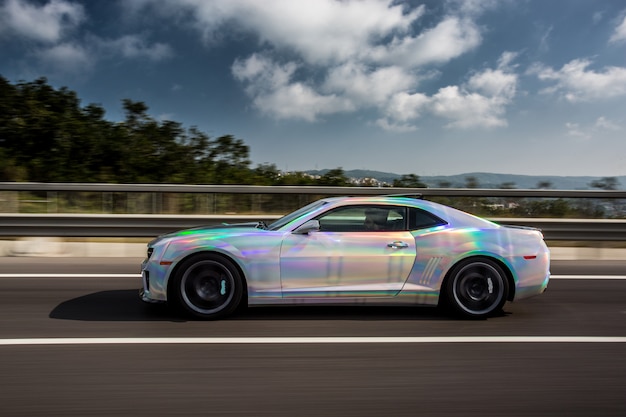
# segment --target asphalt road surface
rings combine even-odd
[[[553,262],[554,277],[545,295],[506,305],[504,315],[479,321],[458,319],[433,308],[308,307],[254,308],[223,321],[189,321],[173,314],[163,307],[143,304],[138,298],[140,258],[0,258],[0,416],[379,416],[626,416],[626,262]]]

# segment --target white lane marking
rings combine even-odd
[[[37,338],[15,339],[0,339],[0,346],[49,345],[115,345],[178,344],[183,345],[206,344],[212,345],[223,344],[382,344],[409,343],[414,344],[447,343],[626,343],[626,337],[561,336],[453,336],[451,337],[264,337],[204,338],[200,337],[192,338],[183,337],[163,338]]]
[[[48,274],[37,273],[15,274],[10,274],[4,273],[0,274],[0,278],[141,278],[141,274]]]
[[[141,274],[88,274],[64,274],[60,273],[56,274],[46,273],[17,273],[13,274],[7,273],[0,274],[0,279],[5,278],[141,278]],[[626,280],[626,275],[551,275],[550,279],[577,280],[595,279],[598,280]]]
[[[626,275],[551,275],[550,280],[557,279],[570,280],[626,280]]]

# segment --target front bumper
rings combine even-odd
[[[142,301],[147,303],[154,304],[161,304],[166,302],[162,300],[157,300],[150,298],[150,297],[146,292],[144,288],[140,288],[142,289],[139,289],[139,296]]]
[[[163,270],[158,268],[155,269],[152,263],[146,258],[142,263],[141,267],[142,283],[142,287],[139,291],[139,296],[142,301],[149,303],[162,303],[166,302],[166,292],[164,291],[163,278]]]

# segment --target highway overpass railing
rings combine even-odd
[[[300,206],[318,198],[336,195],[420,194],[426,198],[444,202],[471,212],[479,200],[495,215],[481,215],[502,224],[531,226],[542,230],[547,240],[598,241],[626,241],[626,219],[576,219],[497,216],[522,199],[534,199],[546,201],[574,199],[594,202],[610,209],[615,213],[623,214],[622,199],[626,199],[626,190],[491,189],[335,187],[215,185],[131,184],[51,183],[0,183],[0,237],[43,236],[88,237],[149,237],[184,228],[205,225],[253,221],[270,222]]]
[[[344,195],[421,194],[426,197],[442,196],[455,197],[467,196],[480,197],[528,197],[551,198],[583,198],[626,199],[626,190],[563,190],[541,189],[495,189],[473,188],[409,188],[387,187],[342,187],[320,186],[263,186],[241,185],[197,185],[175,184],[121,184],[99,183],[40,183],[0,182],[0,191],[33,192],[88,192],[111,193],[179,193],[212,194],[271,194]]]
[[[191,215],[106,215],[99,214],[89,215],[84,214],[68,215],[36,214],[0,214],[0,237],[123,237],[152,237],[165,233],[181,229],[205,225],[257,221],[270,222],[281,216],[273,215],[226,215],[222,216],[210,215],[205,216]],[[501,224],[529,226],[541,229],[546,240],[585,241],[626,241],[626,220],[602,219],[547,219],[525,218],[492,218],[491,220]]]

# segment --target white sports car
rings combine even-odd
[[[180,231],[159,237],[148,244],[148,255],[142,264],[143,286],[139,295],[146,302],[167,302],[198,318],[213,319],[227,316],[243,303],[250,306],[296,304],[359,304],[446,305],[462,315],[478,318],[486,317],[500,311],[506,301],[515,301],[543,293],[548,286],[550,257],[542,233],[537,229],[499,225],[447,206],[408,196],[376,196],[327,198],[312,203],[268,225],[263,222],[202,227]]]

